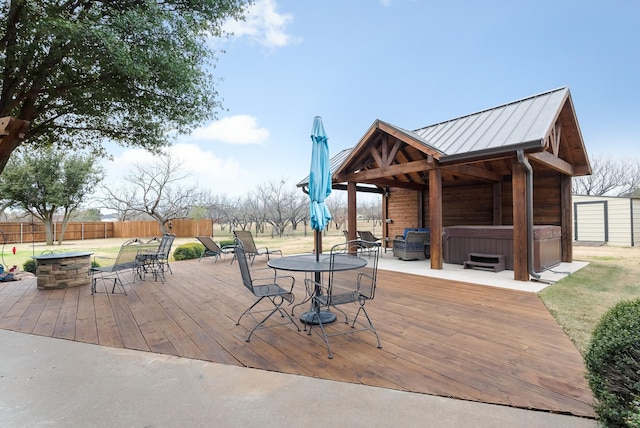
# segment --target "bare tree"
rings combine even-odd
[[[302,208],[302,202],[300,197],[296,188],[288,185],[286,180],[282,179],[276,182],[271,181],[259,187],[256,193],[255,203],[260,205],[255,212],[264,214],[260,221],[274,226],[274,234],[282,237],[287,226],[292,223],[292,219],[297,218]]]
[[[592,174],[588,176],[575,177],[573,180],[573,188],[574,194],[599,196],[606,195],[616,196],[629,195],[640,188],[640,165],[637,160],[614,160],[609,157],[596,157],[591,160]]]
[[[158,162],[150,165],[136,164],[132,173],[125,177],[127,184],[117,190],[104,185],[103,190],[107,196],[103,201],[105,208],[115,210],[121,213],[130,213],[141,214],[151,217],[157,221],[163,234],[167,232],[167,224],[174,219],[187,217],[191,208],[199,201],[200,197],[197,184],[189,186],[182,186],[178,184],[188,178],[190,174],[181,170],[183,163],[174,159],[168,154],[164,154],[158,158]]]
[[[326,200],[325,202],[331,213],[332,217],[332,221],[335,226],[336,230],[340,230],[347,221],[347,203],[346,196],[345,192],[333,192]]]

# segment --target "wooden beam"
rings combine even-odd
[[[443,226],[442,211],[443,206],[442,199],[442,173],[440,169],[436,168],[429,171],[429,207],[430,225],[429,223],[430,233],[431,269],[436,269],[441,270],[443,267],[443,249],[442,230]]]
[[[573,222],[572,215],[573,211],[572,194],[572,177],[564,175],[561,178],[560,188],[561,208],[561,261],[570,263],[573,262]]]
[[[397,164],[385,167],[375,168],[377,169],[362,170],[358,172],[347,174],[347,181],[366,182],[372,179],[389,177],[393,176],[418,172],[423,172],[435,168],[435,165],[425,159],[401,164]]]
[[[395,158],[400,148],[403,143],[399,140],[396,139],[395,142],[388,155],[388,158],[386,163],[385,166],[390,166]]]
[[[572,176],[576,174],[575,173],[573,166],[567,162],[561,159],[546,151],[542,152],[532,153],[527,154],[527,158],[534,161],[538,162],[547,166],[566,175]]]
[[[523,166],[519,164],[517,160],[514,160],[512,170],[512,188],[513,210],[513,227],[514,261],[514,280],[529,281],[528,264],[528,254],[529,248],[527,242],[527,221],[526,216],[527,210],[526,193],[526,172]]]
[[[451,173],[456,175],[460,175],[488,181],[493,182],[497,182],[502,181],[502,175],[493,172],[486,169],[477,167],[470,165],[454,165],[442,166],[442,169],[446,172]]]

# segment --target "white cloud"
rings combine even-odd
[[[214,193],[223,193],[228,191],[234,194],[236,190],[241,192],[245,189],[235,187],[239,179],[247,174],[238,162],[232,158],[223,159],[195,144],[180,143],[172,146],[167,150],[171,153],[172,158],[182,163],[181,172],[189,175],[188,183],[184,183],[185,185],[197,183],[200,188],[209,188]],[[151,164],[158,161],[157,157],[142,149],[130,149],[123,151],[120,155],[115,157],[113,162],[105,161],[104,166],[108,173],[107,182],[112,183],[117,188],[123,183],[126,176],[132,173],[134,164],[140,165]]]
[[[215,121],[205,127],[198,128],[191,134],[191,138],[198,140],[202,140],[217,141],[228,144],[262,144],[268,140],[270,133],[268,129],[259,127],[256,118],[248,115],[235,115]]]
[[[268,48],[280,48],[300,41],[300,38],[287,33],[287,25],[293,21],[293,15],[289,14],[281,14],[276,11],[277,7],[275,0],[257,0],[254,4],[249,7],[244,21],[227,21],[224,26],[224,30],[233,33],[236,38],[247,37]]]

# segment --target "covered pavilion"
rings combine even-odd
[[[507,225],[513,228],[513,263],[514,279],[525,281],[537,276],[532,263],[534,225],[551,225],[561,227],[560,252],[562,262],[572,262],[572,177],[591,174],[591,168],[568,87],[563,87],[492,108],[411,131],[376,119],[356,145],[332,158],[333,188],[346,190],[348,194],[348,237],[356,239],[356,196],[358,191],[382,193],[385,243],[408,227],[426,227],[430,229],[431,250],[431,269],[443,269],[443,229],[448,226],[484,225],[489,227]],[[297,186],[307,186],[304,179]]]

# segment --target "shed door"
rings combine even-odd
[[[594,201],[590,202],[574,202],[574,228],[576,241],[585,241],[608,242],[608,208],[607,201]]]

